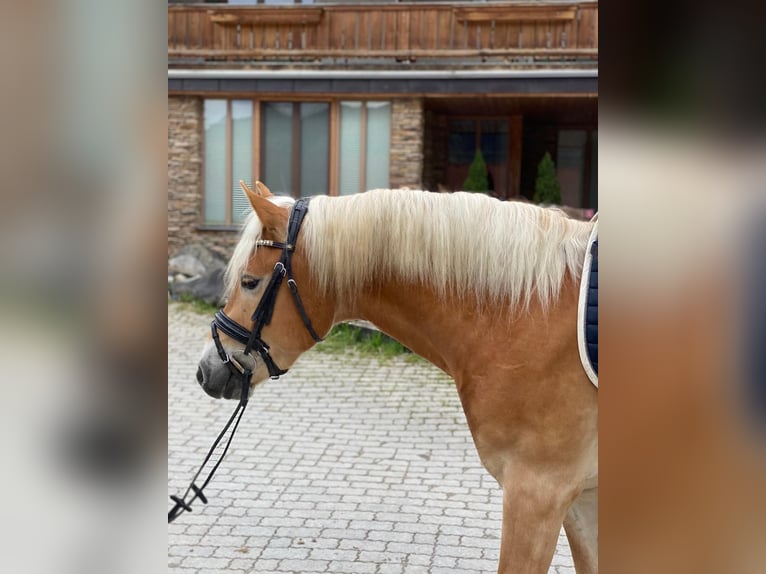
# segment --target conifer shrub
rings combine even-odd
[[[535,185],[535,191],[533,197],[534,202],[540,204],[551,204],[560,205],[561,201],[560,184],[557,178],[555,166],[550,154],[547,151],[538,166],[537,175]]]
[[[480,192],[487,192],[489,189],[489,184],[486,165],[480,149],[477,148],[475,156],[469,168],[469,173],[467,178],[464,182],[463,187],[463,191]]]

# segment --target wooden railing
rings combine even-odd
[[[349,4],[331,5],[255,6],[173,5],[168,7],[168,55],[171,64],[205,60],[224,60],[232,62],[276,61],[307,62],[349,60],[401,60],[436,59],[447,61],[452,58],[515,60],[532,63],[537,60],[565,59],[596,60],[598,49],[598,3],[591,1],[567,3],[541,1],[533,3],[505,2],[449,4]]]

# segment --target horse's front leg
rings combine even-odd
[[[572,504],[564,521],[564,526],[571,550],[577,574],[596,574],[598,570],[598,488],[595,487],[582,492]]]
[[[526,472],[514,473],[503,480],[503,515],[500,557],[498,569],[498,574],[546,574],[550,566],[564,518],[575,493],[571,493],[571,484],[554,480],[543,474]]]

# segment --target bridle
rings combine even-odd
[[[309,198],[301,198],[296,201],[291,212],[285,243],[268,240],[258,240],[255,245],[283,250],[282,255],[274,267],[270,280],[252,316],[253,327],[249,330],[233,320],[221,309],[215,315],[211,325],[212,337],[220,358],[231,370],[242,375],[242,383],[239,404],[210,449],[205,459],[182,497],[174,495],[170,497],[174,504],[168,514],[168,523],[172,522],[183,512],[191,512],[191,503],[198,498],[206,505],[207,501],[203,491],[212,478],[227,452],[247,404],[250,385],[255,362],[251,351],[256,352],[264,362],[272,379],[276,379],[287,372],[276,364],[269,352],[271,347],[261,338],[262,329],[271,322],[278,291],[285,277],[297,310],[308,332],[316,342],[323,340],[316,332],[306,312],[293,276],[292,259],[300,229],[308,210]],[[200,488],[195,481],[207,464],[216,448],[231,426],[231,432],[222,453]],[[244,351],[228,354],[220,341],[219,331],[245,345]]]
[[[309,198],[303,198],[296,201],[292,210],[288,226],[286,243],[267,240],[257,241],[255,245],[281,249],[283,254],[275,265],[269,282],[252,316],[253,328],[249,330],[230,318],[222,309],[217,312],[211,325],[212,337],[221,360],[242,374],[245,369],[241,362],[229,355],[222,345],[218,334],[219,330],[231,338],[245,345],[243,355],[252,357],[252,351],[256,352],[264,362],[271,378],[275,379],[286,373],[287,369],[280,369],[269,353],[270,347],[261,337],[262,329],[271,322],[277,294],[285,276],[296,307],[305,327],[316,343],[323,339],[316,333],[303,305],[292,271],[292,257],[302,223],[308,211]]]

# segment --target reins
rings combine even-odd
[[[169,496],[175,504],[168,513],[168,523],[173,522],[182,512],[192,512],[191,504],[197,499],[201,500],[203,504],[207,504],[207,499],[203,492],[216,472],[228,450],[248,402],[248,393],[252,372],[246,369],[243,374],[240,401],[226,424],[209,450],[202,464],[194,476],[182,497],[175,495]],[[196,483],[197,479],[211,458],[215,450],[231,426],[231,432],[222,453],[200,487]],[[188,498],[191,492],[194,496]]]
[[[269,353],[270,347],[261,337],[261,330],[271,322],[278,291],[285,276],[296,308],[308,332],[317,343],[323,339],[316,333],[307,314],[293,276],[292,259],[301,225],[308,211],[309,198],[302,198],[295,202],[291,214],[285,243],[261,239],[256,245],[280,249],[283,253],[275,266],[268,284],[252,316],[253,328],[249,330],[227,316],[222,309],[217,312],[211,324],[212,338],[222,362],[243,376],[239,403],[209,450],[202,464],[181,497],[175,495],[169,496],[175,504],[168,513],[168,523],[173,522],[182,512],[192,512],[191,504],[198,499],[205,505],[207,501],[204,490],[210,482],[228,450],[248,402],[252,373],[255,367],[252,350],[259,355],[267,368],[271,379],[277,379],[288,371],[278,366]],[[200,487],[195,483],[230,427],[231,431],[221,454]],[[239,358],[228,355],[220,340],[218,330],[246,346]],[[245,363],[252,362],[252,367]]]

